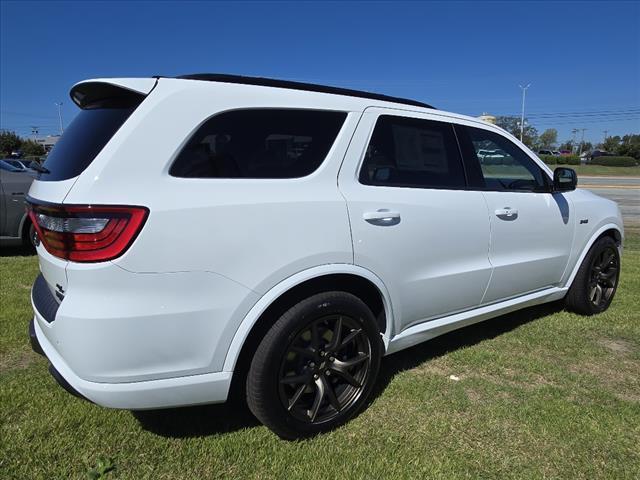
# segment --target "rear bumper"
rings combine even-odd
[[[38,312],[30,324],[29,331],[32,348],[47,358],[51,364],[50,372],[56,380],[65,390],[74,395],[105,407],[136,410],[173,407],[209,403],[220,403],[226,401],[232,377],[231,372],[221,372],[158,380],[127,383],[100,383],[83,380],[72,372],[43,334],[38,322]]]

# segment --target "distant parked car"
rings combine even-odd
[[[5,159],[4,161],[7,163],[11,165],[20,171],[25,171],[29,170],[29,168],[26,164],[30,162],[26,162],[14,159]]]
[[[560,150],[560,155],[563,156],[568,156],[572,155],[572,152],[569,150]]]
[[[559,151],[554,151],[551,153],[555,156],[561,156],[561,152]]]
[[[8,159],[4,159],[0,160],[0,170],[3,170],[13,172],[17,172],[22,171],[21,169],[9,163]]]
[[[34,170],[36,169],[42,164],[36,160],[31,160],[27,161],[21,162],[24,163],[29,169]]]
[[[538,153],[540,155],[547,155],[552,156],[553,154],[554,153],[550,150],[539,150]]]
[[[588,156],[591,158],[593,158],[605,156],[615,156],[615,154],[601,150],[595,150]]]
[[[35,230],[29,217],[25,209],[25,197],[34,178],[23,171],[11,170],[3,169],[0,169],[0,245],[28,245],[34,242],[35,238]],[[0,164],[8,163],[4,160],[0,160]]]

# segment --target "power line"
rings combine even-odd
[[[528,118],[542,118],[546,117],[555,118],[573,117],[596,116],[607,116],[625,114],[633,114],[640,113],[640,108],[633,108],[629,109],[610,110],[575,112],[559,112],[551,113],[553,112],[543,113],[532,113],[527,115]],[[502,116],[511,116],[516,117],[521,115],[519,114],[511,114],[509,115],[499,115]]]

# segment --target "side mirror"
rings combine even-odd
[[[576,189],[577,183],[577,175],[574,169],[563,167],[559,167],[554,170],[553,188],[555,192],[571,191]]]

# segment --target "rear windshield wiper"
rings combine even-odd
[[[38,164],[35,164],[30,166],[31,169],[36,171],[40,173],[46,174],[50,174],[51,172],[46,168],[45,167]]]

